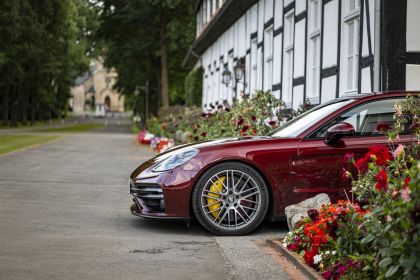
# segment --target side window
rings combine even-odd
[[[355,129],[355,136],[368,136],[383,135],[384,131],[393,127],[394,121],[394,107],[395,103],[403,99],[398,99],[386,99],[367,103],[359,106],[348,111],[326,124],[311,135],[310,138],[320,138],[325,137],[327,129],[333,125],[338,123],[345,122],[351,124]]]

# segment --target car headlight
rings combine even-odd
[[[198,154],[198,150],[196,149],[191,149],[171,156],[159,163],[152,169],[152,171],[159,172],[175,169],[174,168],[181,165],[185,163],[191,159]]]

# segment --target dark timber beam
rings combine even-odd
[[[383,53],[382,60],[382,90],[386,91],[395,90],[405,90],[406,78],[406,37],[407,5],[407,0],[383,0],[382,5],[382,49]]]

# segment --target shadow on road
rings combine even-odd
[[[153,233],[159,234],[164,233],[168,234],[169,233],[182,235],[201,236],[207,236],[212,235],[205,230],[204,230],[196,220],[192,220],[189,229],[185,221],[149,219],[143,218],[135,218],[130,220],[131,225],[136,228]],[[288,231],[287,222],[276,222],[264,221],[256,230],[248,235],[257,237],[261,235],[279,235],[283,234]]]

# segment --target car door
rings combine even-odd
[[[343,113],[339,116],[331,120],[312,134],[302,140],[299,144],[297,157],[291,163],[295,170],[294,174],[295,178],[294,182],[293,191],[299,195],[299,200],[303,200],[312,197],[318,193],[327,193],[333,201],[344,198],[349,194],[350,182],[342,179],[343,160],[344,156],[349,153],[354,153],[356,158],[360,157],[365,154],[371,145],[387,145],[388,141],[382,129],[391,127],[394,122],[393,116],[395,103],[402,99],[394,98],[388,98],[360,104]],[[333,125],[342,122],[350,123],[355,129],[355,133],[353,136],[341,138],[337,143],[329,145],[324,142],[325,136],[327,129]],[[407,135],[400,136],[400,142],[406,144],[412,141],[411,137]]]

